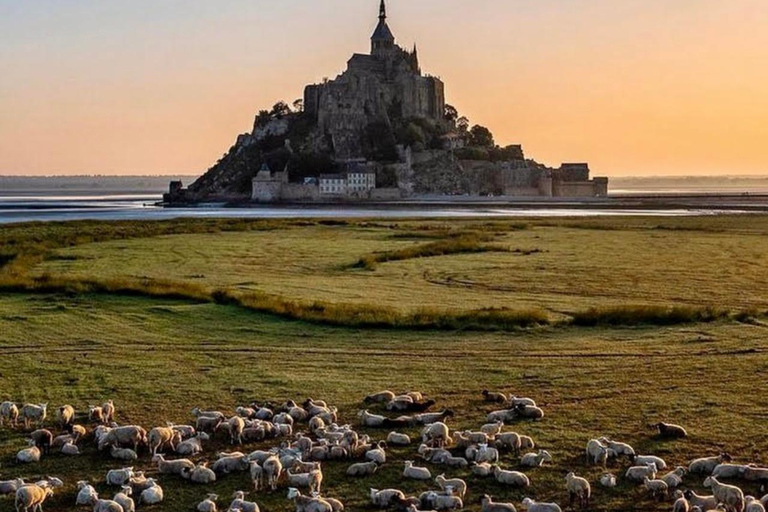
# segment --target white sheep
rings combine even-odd
[[[363,410],[358,412],[358,418],[360,419],[361,425],[368,427],[381,427],[385,423],[386,419],[384,416],[369,413],[368,410]]]
[[[436,476],[435,481],[440,488],[444,491],[446,491],[451,488],[455,494],[464,499],[467,489],[467,485],[465,481],[461,479],[457,478],[450,479],[446,479],[444,474]]]
[[[0,426],[3,426],[5,421],[9,421],[12,426],[16,426],[18,421],[19,415],[19,410],[16,404],[9,401],[5,401],[0,404]]]
[[[15,506],[16,512],[31,512],[35,511],[42,512],[42,505],[48,497],[53,496],[53,490],[49,487],[44,488],[34,484],[28,484],[18,488],[15,494]]]
[[[120,505],[124,512],[135,512],[135,505],[134,501],[131,497],[133,493],[132,487],[128,485],[129,486],[123,486],[121,492],[117,493],[113,498],[113,501]]]
[[[669,489],[675,489],[680,486],[683,482],[683,478],[687,472],[686,468],[679,466],[674,470],[662,476],[660,479],[664,481],[667,485]]]
[[[578,499],[581,508],[588,508],[591,497],[591,487],[589,482],[585,479],[576,475],[575,473],[571,472],[567,474],[565,479],[566,483],[566,490],[568,491],[570,499],[570,505],[573,509],[574,500]]]
[[[382,509],[388,508],[392,505],[400,500],[405,500],[405,495],[402,491],[395,489],[390,489],[380,490],[372,488],[370,490],[370,498],[373,505],[381,508]]]
[[[682,490],[676,490],[674,496],[675,500],[673,504],[672,512],[690,512],[691,506],[687,499],[686,499]]]
[[[218,495],[214,494],[208,494],[204,500],[197,504],[196,508],[197,512],[218,512],[217,504],[216,503],[218,500]]]
[[[288,482],[291,487],[307,487],[311,492],[318,492],[319,494],[323,478],[322,470],[315,470],[305,473],[294,473],[289,470],[287,472]]]
[[[396,394],[388,390],[384,390],[376,393],[371,394],[365,397],[363,401],[366,403],[385,403],[394,400]]]
[[[500,434],[504,426],[504,421],[496,421],[494,422],[485,424],[481,427],[480,431],[485,434],[490,438],[495,438],[499,434]]]
[[[495,440],[495,444],[497,448],[512,449],[515,455],[519,455],[521,448],[521,437],[518,433],[514,432],[504,432],[497,435]]]
[[[61,453],[65,455],[71,456],[75,456],[80,454],[78,446],[74,444],[74,442],[70,441],[66,443],[61,447]]]
[[[521,460],[520,464],[525,467],[541,467],[544,462],[552,462],[552,458],[549,452],[545,450],[541,450],[537,453],[529,453],[524,455]]]
[[[661,458],[656,456],[650,455],[638,455],[633,460],[633,465],[640,466],[646,465],[650,463],[654,463],[658,471],[667,470],[667,463]]]
[[[585,453],[587,464],[606,465],[608,457],[608,447],[604,445],[597,439],[592,439],[587,442]]]
[[[718,505],[718,501],[713,495],[705,496],[701,496],[697,494],[692,490],[688,490],[684,492],[684,496],[689,503],[691,507],[698,507],[702,510],[709,510],[714,509]]]
[[[617,479],[615,475],[610,473],[606,473],[602,475],[599,479],[600,483],[603,487],[612,488],[616,487],[617,483]]]
[[[733,461],[730,455],[726,453],[721,453],[720,455],[716,456],[696,459],[690,463],[688,470],[690,474],[701,474],[710,475],[719,464]]]
[[[745,496],[745,512],[767,512],[763,504],[753,496]]]
[[[377,444],[379,445],[374,445],[370,450],[365,451],[365,460],[378,462],[376,463],[380,464],[384,464],[386,461],[386,454],[382,444]]]
[[[126,468],[109,470],[106,476],[106,484],[114,486],[123,486],[129,483],[131,479],[134,475],[133,467]]]
[[[650,479],[655,479],[658,471],[655,463],[651,462],[643,466],[634,466],[627,469],[625,476],[628,480],[638,483],[643,483],[646,477]]]
[[[743,474],[744,474],[749,466],[745,465],[723,463],[717,465],[713,470],[711,476],[720,479],[732,479],[739,478]]]
[[[270,456],[262,462],[262,467],[267,478],[267,482],[271,490],[276,490],[278,481],[283,471],[284,465],[278,457],[274,456]],[[316,471],[321,471],[319,463],[316,467]]]
[[[127,461],[133,461],[138,459],[137,453],[133,450],[129,448],[119,448],[115,446],[112,446],[110,452],[111,457],[118,460]]]
[[[206,432],[201,432],[183,441],[176,446],[176,452],[180,455],[195,455],[203,452],[202,442],[210,440],[210,436]]]
[[[523,473],[515,471],[503,470],[497,464],[493,466],[493,472],[494,476],[498,482],[509,486],[520,487],[530,487],[530,479]]]
[[[536,448],[536,445],[533,439],[529,436],[521,435],[520,437],[521,449],[529,449],[531,450]]]
[[[645,476],[644,481],[644,485],[651,495],[652,499],[657,497],[661,500],[665,499],[668,494],[669,488],[666,482],[662,480],[656,479],[651,479]]]
[[[450,441],[450,432],[448,426],[442,422],[436,422],[425,425],[421,432],[422,438],[422,442],[427,443],[432,442],[437,444],[440,448]]]
[[[151,429],[147,437],[149,448],[153,455],[157,455],[160,448],[166,445],[170,447],[171,451],[175,451],[176,445],[181,442],[181,433],[169,427],[156,427]]]
[[[217,481],[216,473],[212,470],[204,463],[201,463],[191,468],[184,467],[181,471],[180,475],[185,479],[197,484],[210,484]]]
[[[78,493],[76,497],[76,505],[81,506],[90,505],[94,499],[98,499],[97,493],[94,487],[90,485],[86,480],[77,482]]]
[[[413,466],[414,462],[412,461],[405,461],[403,475],[404,477],[419,480],[430,480],[432,477],[430,472],[428,468],[422,467],[417,467]]]
[[[409,436],[405,434],[399,433],[393,431],[388,434],[386,441],[389,444],[396,446],[406,446],[411,444],[411,440]]]
[[[0,495],[15,494],[19,487],[25,485],[24,479],[18,478],[11,480],[0,481]]]
[[[523,499],[522,504],[527,510],[529,512],[562,512],[560,506],[555,503],[550,503],[536,502],[530,498],[528,497]]]
[[[35,444],[33,440],[28,440],[29,447],[19,451],[16,456],[16,460],[21,463],[30,463],[39,462],[41,459],[41,451]]]
[[[716,477],[706,477],[703,485],[712,489],[713,494],[718,501],[718,502],[723,503],[729,508],[738,512],[742,512],[745,507],[745,499],[743,491],[737,487],[719,482]]]
[[[513,504],[509,503],[501,503],[493,502],[491,496],[487,495],[481,496],[481,501],[482,507],[481,512],[517,512]]]
[[[250,512],[260,512],[258,504],[254,502],[245,501],[245,493],[242,491],[236,491],[233,496],[233,500],[229,507],[229,511]]]
[[[353,476],[357,477],[368,476],[374,474],[378,468],[379,464],[375,461],[368,461],[370,462],[352,464],[348,468],[346,472],[347,476]]]
[[[466,454],[467,458],[479,463],[486,462],[497,463],[499,460],[499,453],[497,449],[486,445],[479,445],[477,448],[471,447],[468,449]]]
[[[333,512],[333,506],[326,500],[318,496],[303,496],[297,488],[289,488],[287,498],[294,501],[296,508],[296,512]]]
[[[423,495],[422,502],[425,502],[438,511],[449,510],[456,510],[464,508],[463,501],[458,497],[451,494],[440,494],[433,491],[429,491]]]
[[[481,477],[487,477],[493,475],[493,466],[489,463],[477,463],[473,462],[471,465],[471,471],[473,475]]]
[[[614,452],[616,456],[625,456],[631,459],[636,455],[634,448],[630,445],[626,443],[619,442],[613,441],[605,437],[601,437],[599,440],[602,444]]]
[[[19,415],[23,422],[25,428],[28,430],[33,422],[39,426],[43,424],[47,415],[47,404],[26,404],[19,410]]]
[[[169,474],[180,475],[184,469],[191,469],[195,467],[195,465],[192,461],[188,459],[166,460],[162,454],[153,455],[152,462],[157,463],[158,472],[162,474]]]
[[[154,479],[150,478],[147,481],[148,487],[141,492],[139,499],[140,504],[154,505],[162,502],[164,498],[163,490]]]
[[[93,507],[93,512],[124,512],[122,507],[116,502],[112,500],[99,499],[95,499],[92,503]]]
[[[75,409],[70,405],[65,405],[58,408],[57,413],[57,423],[63,428],[69,425],[73,422],[75,414]]]
[[[250,470],[251,480],[254,486],[254,491],[258,492],[262,489],[264,481],[264,471],[262,466],[256,461],[250,461]]]
[[[465,468],[469,466],[469,461],[465,458],[457,456],[448,455],[442,458],[442,463],[447,466],[457,468]]]
[[[234,472],[244,472],[250,469],[249,461],[246,455],[237,453],[239,454],[231,454],[222,457],[215,461],[211,469],[218,474],[228,474]]]

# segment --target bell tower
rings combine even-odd
[[[371,38],[371,55],[380,56],[386,53],[395,47],[395,38],[386,22],[386,17],[387,19],[385,0],[381,0],[378,24]]]

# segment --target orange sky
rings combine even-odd
[[[597,175],[728,174],[768,174],[768,0],[409,0],[388,0],[390,26],[401,45],[418,44],[423,69],[445,80],[447,99],[472,121],[490,127],[499,143],[522,143],[527,155],[552,166],[565,161],[588,161]],[[227,150],[238,134],[250,130],[255,112],[282,99],[290,102],[302,95],[303,86],[340,73],[352,52],[366,52],[376,20],[379,0],[68,0],[0,1],[0,174],[193,174],[202,172]]]

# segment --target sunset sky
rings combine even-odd
[[[389,23],[400,45],[418,44],[423,70],[444,79],[448,101],[473,122],[489,126],[499,144],[522,143],[528,156],[553,166],[565,161],[588,161],[596,175],[733,174],[768,174],[768,0],[388,0]],[[290,103],[301,96],[304,85],[340,74],[352,52],[367,52],[378,11],[377,0],[0,0],[0,174],[200,174],[229,148],[238,134],[251,130],[255,112],[282,99]]]

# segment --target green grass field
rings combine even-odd
[[[82,412],[89,404],[115,398],[120,423],[138,423],[148,428],[170,421],[189,422],[192,406],[231,409],[254,400],[323,398],[339,407],[343,422],[354,422],[363,395],[384,388],[421,390],[456,412],[451,428],[479,428],[492,407],[479,400],[483,387],[534,397],[547,413],[542,422],[518,422],[508,428],[532,436],[555,457],[551,466],[527,471],[534,485],[524,495],[567,505],[563,476],[571,469],[595,482],[602,470],[583,466],[583,447],[588,439],[604,434],[633,444],[640,453],[660,455],[673,465],[727,449],[737,460],[768,464],[768,386],[762,377],[768,368],[766,318],[767,217],[717,217],[683,219],[608,219],[541,221],[355,223],[331,225],[308,222],[221,224],[111,225],[79,224],[18,226],[0,232],[0,254],[8,255],[0,277],[0,343],[6,355],[0,361],[0,398],[24,402],[72,403]],[[491,307],[540,308],[555,319],[595,306],[672,305],[709,306],[751,313],[711,322],[586,328],[556,324],[496,331],[363,328],[301,321],[207,300],[143,296],[141,289],[127,293],[87,293],[74,287],[56,293],[35,286],[32,277],[45,275],[50,280],[157,280],[178,286],[177,291],[218,288],[261,292],[291,300],[383,306],[406,312],[424,307],[461,312]],[[47,512],[73,510],[76,480],[103,481],[107,469],[121,466],[90,448],[78,458],[53,455],[38,465],[17,467],[13,455],[24,446],[23,433],[0,428],[0,479],[51,474],[64,478],[68,486],[44,507]],[[414,448],[392,450],[390,460],[374,477],[352,481],[343,475],[348,462],[326,463],[325,494],[342,499],[350,510],[367,509],[367,489],[394,486],[416,494],[430,485],[401,479],[402,461],[414,457]],[[468,232],[483,234],[479,243],[505,246],[505,252],[462,252],[376,263],[372,271],[355,266],[363,256],[408,250]],[[206,489],[166,476],[160,477],[167,499],[157,512],[189,510],[210,490],[220,493],[224,509],[233,490],[250,488],[247,475],[231,475]],[[671,505],[654,503],[627,483],[608,491],[595,484],[594,511],[668,510]],[[524,494],[456,470],[446,470],[448,475],[465,476],[470,486],[466,510],[479,511],[478,496],[484,492],[519,504]],[[663,419],[685,424],[692,436],[682,441],[656,440],[647,424]],[[265,512],[293,510],[282,491],[254,496]],[[518,460],[507,454],[501,465],[516,468]],[[701,479],[687,478],[687,485],[701,491]],[[367,430],[375,438],[384,438],[388,430]],[[11,509],[10,498],[0,498],[0,509]],[[626,463],[608,468],[619,475]],[[146,454],[136,467],[149,468]]]

